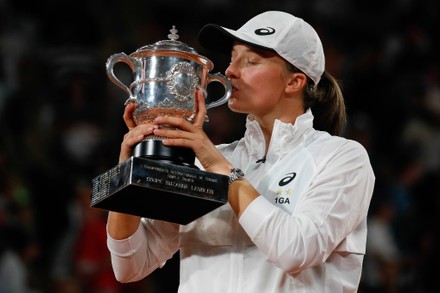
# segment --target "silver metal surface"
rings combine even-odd
[[[205,57],[199,54],[192,48],[178,40],[177,30],[173,27],[168,36],[170,40],[164,40],[139,48],[133,54],[118,53],[109,57],[106,63],[106,71],[110,80],[128,94],[127,102],[136,102],[137,106],[134,115],[134,119],[137,124],[150,122],[160,115],[181,117],[189,119],[195,111],[194,99],[195,91],[203,90],[207,99],[206,89],[209,83],[218,82],[222,84],[225,91],[223,96],[218,99],[209,99],[214,101],[207,104],[207,109],[219,106],[226,103],[231,96],[232,88],[229,79],[219,73],[213,74],[209,73],[213,67],[213,63]],[[113,70],[115,65],[120,62],[126,63],[131,69],[133,73],[133,82],[129,85],[124,84],[115,75]]]

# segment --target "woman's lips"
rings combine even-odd
[[[238,91],[238,90],[237,86],[231,83],[232,90],[234,91]]]

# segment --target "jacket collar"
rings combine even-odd
[[[275,120],[268,152],[267,151],[266,158],[267,161],[274,161],[302,143],[310,132],[313,130],[313,114],[309,108],[304,114],[298,116],[294,124],[290,123],[286,123],[279,120]],[[263,133],[261,128],[257,121],[255,121],[249,114],[246,121],[246,131],[244,135],[245,143],[251,157],[258,158],[262,158],[265,153],[265,143]]]

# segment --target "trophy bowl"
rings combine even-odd
[[[110,80],[129,95],[126,103],[135,102],[136,106],[133,117],[136,124],[152,123],[157,116],[168,116],[181,117],[190,121],[195,113],[194,95],[196,91],[201,90],[207,95],[206,88],[210,82],[220,82],[224,87],[225,91],[223,96],[207,104],[207,109],[219,106],[227,102],[231,95],[232,89],[229,79],[219,73],[213,74],[209,73],[213,68],[213,63],[205,57],[198,54],[195,50],[184,43],[177,40],[179,37],[174,25],[167,39],[140,48],[130,55],[123,53],[118,53],[109,57],[106,64],[107,74]],[[171,162],[175,164],[193,166],[195,156],[191,149],[165,147],[161,142],[163,138],[152,135],[147,137],[134,148],[134,156],[138,156]],[[126,63],[131,69],[133,73],[133,81],[128,87],[114,75],[114,65],[120,62]]]

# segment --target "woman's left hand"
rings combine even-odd
[[[206,171],[226,175],[228,174],[231,168],[231,164],[227,160],[218,150],[203,130],[203,125],[205,121],[205,117],[207,112],[205,104],[205,100],[202,91],[196,91],[195,98],[196,112],[192,123],[184,118],[178,117],[167,117],[165,116],[157,117],[154,122],[157,126],[154,130],[155,135],[168,138],[163,140],[163,144],[167,146],[176,146],[190,148],[194,151],[198,159]],[[165,125],[174,127],[177,129],[164,128],[160,128],[159,125]]]

